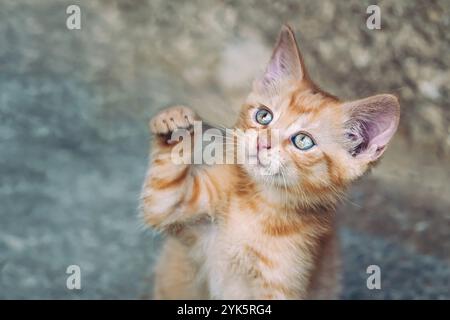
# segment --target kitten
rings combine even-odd
[[[190,127],[198,117],[191,109],[181,106],[173,107],[163,111],[151,120],[150,129],[154,136],[150,166],[142,191],[142,211],[147,225],[165,233],[167,237],[155,270],[155,299],[288,299],[337,298],[339,294],[339,255],[335,229],[334,207],[349,184],[362,175],[380,158],[398,126],[400,110],[396,97],[384,94],[350,102],[343,102],[319,89],[311,80],[305,67],[292,30],[289,26],[283,26],[270,61],[263,76],[254,82],[253,88],[242,109],[235,128],[257,130],[256,149],[256,164],[243,164],[200,166],[173,163],[170,152],[176,144],[167,137],[177,129]],[[275,142],[268,138],[275,130],[280,137]]]

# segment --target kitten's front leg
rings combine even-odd
[[[207,210],[201,207],[199,194],[205,186],[191,164],[177,164],[172,157],[172,148],[180,142],[171,140],[171,134],[175,131],[181,129],[187,130],[193,127],[194,121],[198,119],[193,110],[183,106],[175,106],[161,112],[150,121],[150,130],[154,136],[151,159],[142,192],[141,201],[145,222],[156,229],[163,230],[174,224],[184,222],[199,212]],[[190,157],[191,150],[182,150],[188,152]],[[192,138],[191,134],[183,136]]]

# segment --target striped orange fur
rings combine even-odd
[[[243,131],[251,129],[257,132],[257,163],[202,165],[176,164],[171,161],[171,150],[177,143],[168,138],[170,133],[182,128],[190,128],[198,117],[190,108],[176,106],[163,111],[150,121],[150,130],[155,135],[150,164],[142,192],[142,210],[146,224],[168,236],[155,270],[155,298],[164,299],[188,298],[273,299],[336,298],[339,292],[339,257],[335,232],[334,208],[350,183],[364,174],[370,166],[378,161],[396,130],[399,119],[399,103],[393,95],[379,95],[346,103],[318,88],[309,77],[290,27],[283,26],[265,74],[256,80],[252,90],[244,104],[235,128]],[[263,108],[266,122],[259,122],[257,115]],[[297,145],[295,138],[300,134],[301,143],[308,143],[308,148]]]

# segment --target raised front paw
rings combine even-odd
[[[192,109],[184,106],[174,106],[160,112],[156,116],[151,119],[149,124],[150,130],[153,134],[160,135],[167,135],[174,131],[178,129],[188,129],[193,126],[195,120],[199,120],[196,114]]]

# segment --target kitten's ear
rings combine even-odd
[[[306,78],[306,70],[304,67],[303,60],[298,48],[294,34],[291,28],[287,25],[283,25],[269,63],[262,78],[257,80],[258,85],[274,87],[287,80],[295,80],[300,81]]]
[[[343,104],[346,119],[344,125],[349,152],[357,159],[361,160],[366,163],[370,163],[376,161],[383,153],[387,145],[396,131],[398,126],[400,115],[400,108],[398,100],[394,95],[382,94]]]

